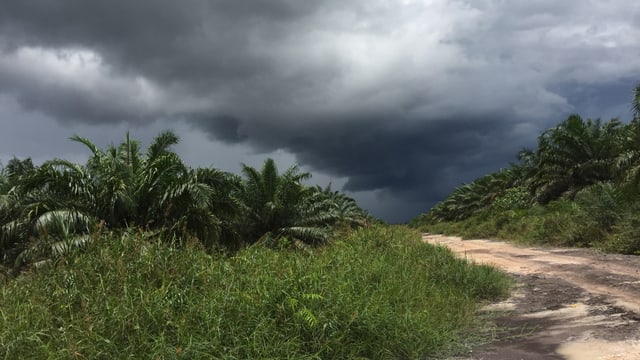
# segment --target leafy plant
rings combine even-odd
[[[445,200],[437,204],[427,213],[413,220],[411,224],[426,231],[444,231],[470,236],[499,237],[531,242],[573,246],[594,246],[627,253],[636,251],[635,210],[640,202],[640,84],[633,89],[632,109],[635,117],[627,125],[616,119],[604,122],[600,120],[584,119],[578,115],[572,115],[557,125],[545,131],[539,136],[537,148],[532,150],[524,149],[518,153],[519,164],[510,164],[508,169],[489,174],[456,188]]]
[[[284,236],[300,240],[306,243],[322,243],[329,237],[329,227],[337,221],[338,215],[331,210],[333,205],[328,198],[310,187],[303,185],[302,181],[310,178],[311,174],[300,172],[296,166],[290,168],[280,175],[273,159],[267,159],[260,171],[243,164],[244,178],[240,185],[238,197],[242,206],[246,223],[243,230],[245,239],[252,243],[259,240],[275,240]]]

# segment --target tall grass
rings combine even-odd
[[[636,194],[626,192],[613,183],[600,182],[583,188],[572,197],[562,198],[550,202],[544,205],[525,205],[516,198],[506,196],[520,193],[522,189],[506,195],[495,199],[491,205],[473,212],[470,216],[458,221],[442,221],[428,213],[414,218],[409,225],[424,232],[460,235],[465,238],[494,238],[510,240],[527,244],[578,247],[592,247],[609,252],[640,255],[640,202]]]
[[[380,226],[354,232],[324,247],[306,251],[268,248],[257,244],[231,256],[219,254],[208,255],[195,245],[177,248],[129,232],[119,236],[103,236],[86,251],[72,254],[45,268],[37,269],[8,282],[0,290],[0,357],[6,359],[33,358],[92,359],[134,358],[165,359],[227,359],[272,358],[292,359],[369,358],[413,359],[433,356],[456,344],[465,328],[472,324],[479,301],[504,296],[510,283],[504,275],[487,266],[475,266],[455,257],[445,248],[422,244],[416,231]]]
[[[575,200],[556,200],[544,206],[535,205],[528,209],[496,211],[492,209],[480,211],[465,220],[448,222],[431,222],[419,218],[411,225],[425,232],[459,235],[465,238],[484,238],[505,239],[529,245],[542,245],[580,247],[591,247],[609,252],[640,255],[640,225],[639,206],[635,204],[620,204],[598,193],[592,188],[587,192],[578,195]]]

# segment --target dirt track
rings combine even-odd
[[[640,257],[634,256],[603,254],[583,249],[551,249],[518,247],[508,243],[483,240],[463,240],[459,238],[425,234],[423,238],[426,242],[447,246],[457,254],[479,263],[491,264],[513,275],[519,285],[513,296],[505,302],[492,305],[485,310],[497,312],[497,324],[500,330],[496,342],[474,349],[467,359],[494,359],[498,360],[539,359],[612,359],[621,360],[640,359]]]

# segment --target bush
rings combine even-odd
[[[602,249],[609,252],[614,252],[618,253],[640,255],[640,216],[637,208],[632,208],[622,214],[621,218],[617,225],[615,226],[614,233],[609,236],[604,243],[599,246]]]
[[[505,191],[504,195],[494,200],[492,208],[498,211],[519,210],[528,209],[533,201],[532,197],[529,191],[526,187],[522,186],[510,188]]]
[[[620,219],[620,215],[622,211],[624,198],[620,190],[610,183],[599,183],[588,187],[580,191],[575,198],[576,203],[581,207],[588,217],[598,225],[603,231],[607,232],[611,231],[616,224]]]

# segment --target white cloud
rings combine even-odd
[[[45,113],[67,122],[73,120],[81,123],[88,119],[82,117],[93,115],[100,118],[102,123],[125,120],[150,122],[160,117],[172,116],[187,112],[199,111],[210,106],[208,100],[180,93],[180,88],[173,88],[171,84],[160,84],[142,74],[134,74],[122,73],[112,68],[103,58],[100,53],[84,48],[50,48],[25,46],[8,53],[0,53],[0,77],[3,83],[0,87],[0,93],[13,94],[25,107]],[[108,114],[120,115],[109,119]]]

